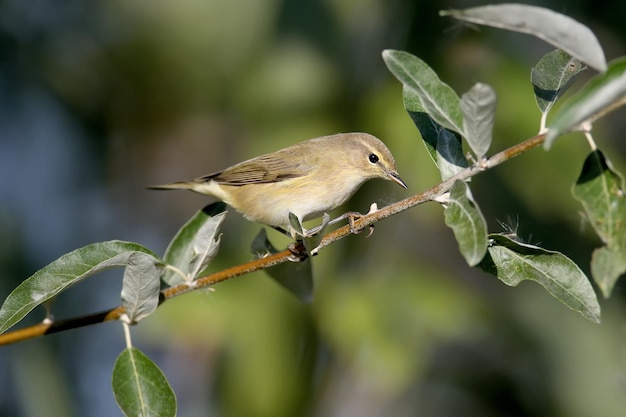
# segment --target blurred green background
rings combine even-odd
[[[401,101],[401,86],[386,69],[380,55],[384,48],[404,49],[427,61],[460,95],[478,81],[493,85],[499,97],[493,152],[535,135],[540,122],[529,81],[530,68],[551,47],[533,38],[494,29],[469,27],[436,15],[439,9],[481,5],[473,1],[346,0],[158,1],[2,1],[0,10],[0,300],[33,272],[70,250],[97,241],[121,239],[139,242],[161,254],[178,228],[211,199],[185,192],[158,193],[145,190],[144,185],[193,178],[308,138],[345,131],[365,131],[380,137],[394,153],[408,192],[386,182],[368,182],[345,208],[365,212],[373,201],[382,206],[435,185],[440,180]],[[380,222],[371,238],[353,235],[324,250],[314,259],[315,295],[313,303],[304,305],[261,272],[222,283],[213,292],[201,291],[171,300],[133,330],[134,343],[162,368],[178,397],[178,416],[433,416],[623,416],[626,409],[626,344],[625,283],[619,282],[610,300],[602,300],[603,325],[589,323],[530,282],[513,289],[464,263],[438,206],[430,203]],[[121,325],[108,323],[0,348],[0,416],[120,416],[110,388],[111,369],[124,344]],[[581,135],[559,140],[550,152],[536,150],[472,180],[474,192],[494,232],[502,230],[499,221],[516,226],[522,239],[568,255],[587,271],[591,252],[598,244],[569,191],[589,150]],[[609,60],[624,55],[626,2],[537,2],[578,19],[596,32]],[[54,304],[56,317],[71,317],[118,305],[122,273],[115,271],[97,276],[61,295]],[[213,265],[216,270],[252,259],[248,246],[260,227],[231,212],[224,226],[221,251]],[[599,146],[622,172],[626,169],[623,109],[599,123],[595,130]],[[36,310],[25,323],[41,321],[44,311]],[[272,230],[269,239],[284,243]]]

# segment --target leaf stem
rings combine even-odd
[[[122,321],[124,332],[126,344],[128,349],[132,348],[132,340],[130,332],[130,325],[126,321]]]

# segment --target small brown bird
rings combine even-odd
[[[405,188],[406,186],[397,173],[393,156],[386,146],[377,137],[364,133],[341,133],[312,139],[236,164],[221,171],[188,181],[178,182],[148,187],[152,189],[186,189],[218,198],[241,213],[248,219],[278,228],[285,227],[290,230],[289,212],[295,214],[300,222],[320,217],[347,201],[366,180],[381,178],[393,181]]]

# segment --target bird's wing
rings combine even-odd
[[[220,184],[237,186],[239,185],[280,182],[287,179],[299,177],[306,175],[311,171],[311,167],[301,164],[290,162],[281,155],[264,155],[232,166],[222,171],[198,178],[194,181],[203,182],[213,180]]]

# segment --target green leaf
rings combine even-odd
[[[403,88],[407,89],[409,94],[415,95],[425,112],[429,114],[432,119],[445,128],[463,135],[463,116],[460,106],[460,100],[452,88],[441,81],[433,70],[419,58],[406,52],[393,50],[386,50],[381,54],[388,68],[397,79],[403,84]]]
[[[515,286],[525,279],[535,281],[541,285],[555,298],[593,322],[600,323],[600,307],[595,293],[587,277],[574,262],[561,253],[547,250],[533,245],[521,243],[499,234],[491,234],[488,255],[479,265],[480,268],[492,274],[509,286]]]
[[[548,113],[556,101],[569,87],[573,78],[581,72],[586,69],[579,60],[561,50],[557,49],[544,55],[531,70],[531,80],[533,87],[537,104],[541,112],[544,114]]]
[[[0,309],[0,334],[18,322],[36,307],[55,296],[70,286],[75,284],[92,275],[110,268],[126,266],[130,255],[136,252],[141,252],[153,256],[158,263],[157,256],[148,249],[136,243],[120,241],[110,241],[92,244],[73,251],[62,256],[37,272],[23,282],[11,292]]]
[[[160,272],[154,263],[155,259],[151,256],[140,252],[134,252],[129,256],[127,265],[125,269],[121,294],[122,302],[126,314],[131,323],[137,322],[154,312],[159,304],[160,286]]]
[[[449,16],[464,21],[532,35],[547,42],[564,51],[595,69],[601,72],[606,70],[606,62],[603,51],[597,39],[591,30],[584,25],[569,17],[545,8],[535,6],[512,3],[508,4],[490,5],[459,10],[440,11],[440,15]]]
[[[216,237],[218,230],[225,218],[225,203],[219,202],[208,205],[196,213],[176,234],[165,251],[164,262],[175,267],[191,280],[197,277],[206,267],[216,253],[220,242]],[[165,268],[161,277],[168,285],[173,286],[181,283],[186,280],[178,273]]]
[[[572,188],[572,193],[575,198],[580,201],[591,224],[604,243],[611,248],[617,248],[626,246],[626,197],[624,193],[624,180],[619,172],[613,170],[609,161],[600,150],[595,150],[585,159],[581,173],[576,183]]]
[[[480,83],[476,83],[469,91],[462,95],[460,105],[463,115],[465,130],[465,137],[469,146],[476,156],[477,160],[482,160],[491,144],[497,99],[495,91],[488,85]]]
[[[289,212],[288,216],[290,229],[293,233],[297,235],[301,236],[305,235],[304,228],[301,221],[294,213],[290,212]]]
[[[626,271],[626,250],[623,248],[611,248],[605,246],[594,250],[591,262],[591,272],[594,279],[600,288],[605,298],[609,298],[615,285],[618,280]]]
[[[188,267],[190,279],[197,279],[209,265],[217,253],[220,245],[220,235],[219,230],[225,218],[227,212],[225,211],[213,216],[201,226],[191,243],[193,250],[193,257]]]
[[[460,135],[444,128],[431,118],[424,110],[415,91],[404,87],[403,94],[405,108],[419,130],[426,148],[429,154],[439,169],[442,177],[444,180],[458,173],[469,166],[463,152],[461,139]]]
[[[444,214],[446,225],[452,229],[459,246],[460,251],[470,266],[476,266],[483,258],[487,249],[487,229],[485,220],[479,208],[474,200],[469,187],[464,181],[458,180],[453,185],[449,194],[448,200],[445,204]]]
[[[626,57],[611,62],[607,71],[593,78],[579,91],[565,102],[555,113],[551,122],[548,127],[544,148],[549,148],[557,136],[579,128],[583,124],[592,120],[626,103]]]
[[[605,297],[610,296],[615,283],[626,270],[626,197],[624,193],[624,180],[620,173],[612,169],[610,161],[597,149],[586,158],[580,175],[572,190],[573,197],[580,201],[593,228],[606,246],[595,251],[592,260],[591,269],[593,277],[602,290]]]
[[[172,417],[176,415],[176,398],[174,393],[163,373],[153,362],[138,349],[131,347],[121,352],[115,363],[112,376],[112,384],[114,396],[120,408],[126,417]]]
[[[310,303],[313,299],[313,291],[314,289],[312,267],[310,258],[300,262],[287,262],[265,269],[266,273],[279,284],[297,297],[301,302]],[[251,252],[258,258],[259,258],[279,252],[269,241],[265,229],[261,229],[251,244]]]

